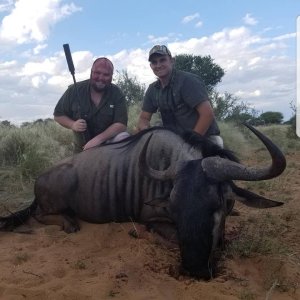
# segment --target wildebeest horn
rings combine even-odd
[[[141,152],[139,159],[139,167],[145,174],[151,178],[164,181],[165,180],[175,179],[176,170],[175,166],[170,165],[166,170],[156,170],[150,167],[146,161],[146,155],[149,143],[152,137],[152,133],[145,143]]]
[[[268,150],[271,156],[272,160],[272,165],[260,168],[251,167],[247,167],[241,164],[221,158],[217,157],[209,157],[205,158],[202,162],[202,166],[207,176],[218,181],[233,180],[237,180],[254,181],[271,179],[281,174],[285,170],[286,164],[286,160],[283,154],[277,146],[268,138],[249,124],[243,124],[247,127],[262,141]]]

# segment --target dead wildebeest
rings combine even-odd
[[[116,144],[110,144],[94,148],[63,160],[37,178],[34,189],[35,199],[31,206],[10,216],[0,219],[2,229],[9,228],[22,222],[31,215],[41,222],[47,224],[59,224],[68,233],[80,230],[76,217],[86,221],[95,223],[135,221],[146,224],[153,224],[157,229],[161,222],[169,221],[176,228],[181,256],[181,266],[193,277],[208,279],[213,275],[214,251],[223,239],[226,217],[233,207],[233,193],[246,204],[255,207],[274,207],[282,204],[237,187],[232,180],[256,181],[270,179],[280,175],[286,167],[285,157],[279,149],[265,136],[250,125],[246,125],[265,145],[272,158],[271,166],[256,168],[247,167],[238,162],[230,151],[222,149],[192,131],[181,137],[168,130],[161,128],[151,128]],[[152,205],[160,201],[164,205]]]

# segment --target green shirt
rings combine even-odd
[[[69,86],[68,88],[59,100],[54,111],[54,116],[67,116],[73,120],[77,120],[81,118],[85,119],[87,121],[89,134],[92,138],[101,133],[114,123],[121,123],[127,126],[128,117],[125,97],[119,88],[112,83],[105,92],[99,106],[95,106],[91,99],[90,86],[90,80],[86,80],[77,83],[77,87],[79,96],[78,98],[74,84]],[[82,149],[85,143],[84,142],[82,133],[74,132],[75,141],[75,147]]]
[[[188,129],[192,130],[195,126],[198,119],[199,115],[196,109],[196,106],[201,103],[208,100],[208,96],[207,91],[203,82],[197,75],[179,70],[173,70],[172,76],[169,83],[166,87],[162,88],[159,80],[156,81],[149,85],[144,98],[142,110],[150,113],[154,113],[160,111],[163,123],[164,126],[173,130],[176,132],[181,133]],[[215,119],[205,134],[208,135],[219,135],[220,132]]]

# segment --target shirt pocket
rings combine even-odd
[[[96,127],[100,129],[104,130],[111,125],[114,121],[114,113],[113,109],[106,108],[98,112],[98,113],[96,117],[95,124],[96,122]]]
[[[176,105],[174,110],[175,114],[180,116],[185,115],[189,113],[191,109],[188,105],[183,102],[180,103]]]
[[[71,108],[71,116],[69,116],[73,119],[75,119],[75,120],[80,118],[79,106],[77,102],[75,100],[73,103],[72,101]]]

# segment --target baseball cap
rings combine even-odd
[[[149,52],[149,59],[148,59],[150,62],[150,59],[153,54],[168,55],[171,57],[172,56],[171,53],[168,48],[164,45],[155,45]]]

